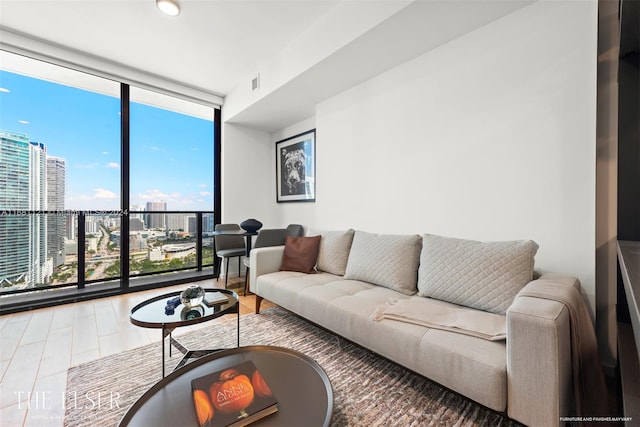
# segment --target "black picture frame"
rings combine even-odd
[[[276,180],[277,202],[315,202],[316,196],[316,167],[315,163],[316,151],[316,133],[313,129],[276,142]]]

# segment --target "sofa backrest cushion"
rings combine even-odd
[[[316,273],[315,268],[318,256],[320,240],[321,236],[301,237],[295,237],[287,236],[286,238],[280,271],[293,271],[305,273]]]
[[[317,265],[318,270],[337,275],[343,276],[345,273],[350,250],[355,232],[356,231],[352,229],[337,231],[322,231],[310,230],[309,235],[317,234],[321,236]]]
[[[346,279],[359,280],[386,287],[408,295],[416,294],[417,289],[417,274],[421,244],[421,239],[419,235],[394,235],[374,234],[360,231],[356,231],[353,239],[344,277]]]
[[[418,279],[418,291],[419,295],[499,314],[504,314],[516,295],[533,277],[534,257],[539,246],[531,240],[523,241],[482,242],[425,234],[423,238]]]

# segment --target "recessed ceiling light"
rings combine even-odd
[[[164,13],[171,16],[176,16],[180,14],[180,8],[178,4],[175,0],[156,0],[156,7]]]

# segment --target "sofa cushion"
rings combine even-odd
[[[310,235],[315,234],[321,235],[317,266],[318,270],[341,276],[345,274],[347,262],[355,231],[352,229],[341,231],[324,231],[310,232]]]
[[[495,313],[504,314],[519,290],[532,280],[535,254],[538,248],[537,244],[531,240],[525,241],[481,242],[424,234],[418,276],[418,294],[465,306]]]
[[[287,236],[283,253],[282,263],[280,269],[281,271],[294,271],[304,273],[315,273],[315,266],[317,261],[320,241],[321,236],[301,237],[295,237]]]
[[[407,295],[415,294],[417,290],[417,274],[421,245],[421,238],[417,235],[394,235],[374,234],[360,231],[356,231],[353,240],[344,277],[345,279],[360,280],[392,289]]]

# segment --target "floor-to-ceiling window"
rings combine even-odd
[[[119,207],[120,118],[119,83],[1,51],[0,72],[0,129],[2,158],[0,162],[0,210],[0,280],[3,291],[75,283],[78,279],[78,211],[117,211]],[[87,228],[88,256],[86,265],[90,276],[102,277],[101,263],[92,259],[100,253],[96,242],[104,240],[104,226],[99,215]]]
[[[134,275],[193,268],[197,267],[197,224],[202,221],[195,213],[213,211],[213,173],[212,160],[214,155],[213,138],[213,108],[136,87],[131,87],[130,100],[130,275]],[[212,237],[204,237],[203,241],[204,263],[212,266]],[[212,231],[213,223],[207,222],[203,231]]]
[[[0,50],[0,295],[61,287],[93,285],[120,279],[144,275],[194,270],[213,265],[213,253],[206,232],[213,228],[214,194],[214,147],[220,142],[213,133],[215,108],[17,55]],[[121,99],[124,87],[131,101],[124,108]],[[121,269],[124,264],[128,273],[124,278]]]

